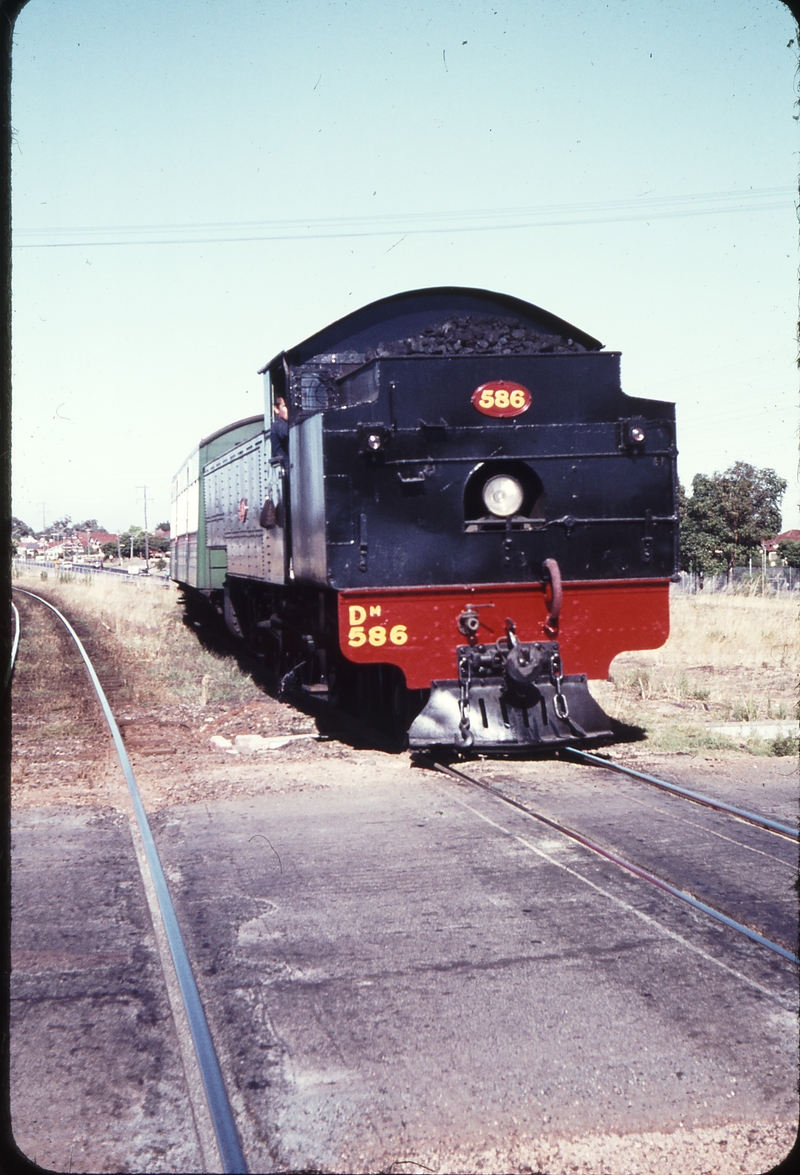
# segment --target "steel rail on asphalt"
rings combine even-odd
[[[9,663],[6,669],[3,686],[3,695],[8,687],[12,677],[19,645],[20,633],[20,620],[18,611],[12,600],[11,605],[15,625]]]
[[[800,958],[785,948],[696,898],[689,893],[673,885],[568,827],[540,813],[536,812],[505,794],[500,789],[432,759],[431,763],[435,769],[478,787],[534,819],[570,838],[622,868],[645,880],[762,946],[772,951],[788,961],[796,964],[800,963]]]
[[[47,606],[62,621],[76,645],[86,666],[110,729],[130,793],[152,880],[162,916],[183,1000],[223,1167],[227,1175],[247,1175],[247,1168],[216,1052],[157,849],[122,737],[94,668],[79,638],[67,619],[47,600],[21,588],[14,588]]]
[[[578,749],[566,746],[565,751],[594,766],[598,766],[619,772],[648,783],[667,792],[734,816],[746,822],[769,831],[798,841],[800,837],[797,829],[756,813],[735,807],[713,798],[681,787],[661,779]]]

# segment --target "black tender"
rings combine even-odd
[[[291,553],[295,578],[336,588],[540,580],[543,560],[556,559],[565,580],[671,577],[676,567],[677,523],[674,404],[626,396],[620,387],[620,356],[577,328],[524,301],[483,290],[446,288],[407,292],[366,306],[278,356],[267,366],[273,394],[286,396],[290,414]],[[481,415],[470,402],[474,389],[491,379],[519,382],[532,392],[532,406],[520,417],[500,420]],[[521,483],[526,494],[518,515],[503,521],[486,514],[480,493],[489,476],[508,472]]]

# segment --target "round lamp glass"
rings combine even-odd
[[[521,484],[513,477],[506,475],[499,475],[491,478],[486,482],[482,492],[483,501],[488,511],[497,517],[506,518],[518,513],[522,505],[524,494]]]

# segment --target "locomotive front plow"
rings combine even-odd
[[[409,729],[409,748],[441,746],[480,751],[540,748],[613,740],[610,719],[589,693],[586,675],[563,675],[559,646],[557,641],[519,642],[512,621],[508,622],[507,637],[491,645],[470,645],[457,647],[458,680],[432,682],[430,698]]]

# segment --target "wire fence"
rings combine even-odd
[[[148,572],[141,568],[130,570],[124,567],[81,564],[68,561],[59,561],[22,558],[12,558],[12,576],[16,577],[22,573],[40,573],[40,578],[47,579],[51,573],[55,582],[69,582],[79,577],[88,578],[92,577],[115,578],[123,582],[159,583],[164,584],[169,582],[169,572],[152,569]]]
[[[800,568],[779,566],[762,568],[753,568],[749,567],[734,567],[730,572],[712,575],[702,575],[696,572],[680,572],[680,581],[675,583],[674,590],[679,594],[714,593],[722,593],[759,596],[780,594],[800,590]]]

